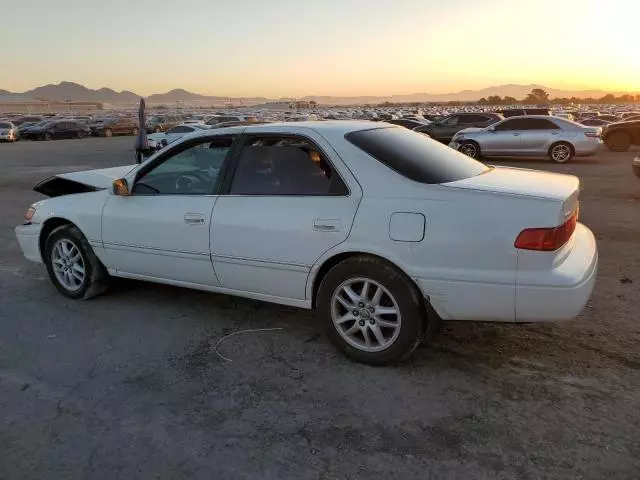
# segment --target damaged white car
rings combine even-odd
[[[44,263],[55,287],[66,297],[86,299],[104,292],[112,275],[241,296],[304,308],[316,308],[332,342],[351,359],[371,364],[387,364],[404,359],[441,320],[470,320],[520,322],[561,320],[576,317],[589,298],[595,282],[598,256],[593,233],[577,221],[579,184],[577,177],[511,168],[488,167],[422,135],[401,127],[365,122],[313,122],[305,123],[255,125],[203,131],[186,136],[139,165],[64,174],[43,181],[34,189],[51,197],[33,204],[15,234],[27,259]]]

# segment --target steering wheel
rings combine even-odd
[[[179,192],[188,192],[194,190],[194,186],[205,185],[211,181],[202,174],[198,172],[190,172],[180,175],[176,180],[175,189]]]

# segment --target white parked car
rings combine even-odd
[[[340,121],[245,126],[203,131],[176,142],[139,165],[61,174],[38,184],[34,189],[51,197],[30,206],[25,223],[16,228],[17,239],[27,259],[44,262],[54,286],[66,297],[86,299],[103,292],[111,275],[235,295],[304,308],[316,308],[334,344],[350,358],[370,364],[388,364],[406,357],[439,320],[483,320],[513,323],[570,319],[577,315],[590,297],[596,276],[598,254],[593,233],[577,221],[579,180],[572,176],[510,168],[489,167],[420,134],[385,124]]]
[[[205,130],[211,127],[202,123],[187,123],[175,126],[169,129],[165,132],[159,132],[146,135],[149,141],[150,140],[161,146],[165,146],[172,143],[186,135],[198,131]]]
[[[4,121],[0,121],[0,141],[14,142],[19,139],[19,134],[18,129],[13,123]]]

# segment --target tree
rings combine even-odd
[[[499,96],[489,96],[487,99],[488,104],[491,105],[501,105],[502,103],[502,98]]]
[[[503,104],[508,105],[514,105],[518,103],[518,100],[515,98],[510,96],[506,96],[503,100]]]
[[[523,103],[528,104],[549,104],[549,94],[542,89],[536,88],[531,91],[524,100]]]
[[[487,105],[488,103],[487,99],[483,97],[484,98],[481,98],[478,102],[479,105]]]

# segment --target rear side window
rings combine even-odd
[[[430,139],[419,133],[402,128],[380,128],[351,132],[345,136],[348,141],[398,173],[414,181],[429,184],[437,184],[451,182],[476,176],[489,170],[486,166],[457,151]]]
[[[268,137],[256,136],[249,139],[241,151],[230,189],[230,195],[280,196],[284,195],[305,196],[339,196],[348,195],[348,190],[319,148],[309,141],[296,137]]]

